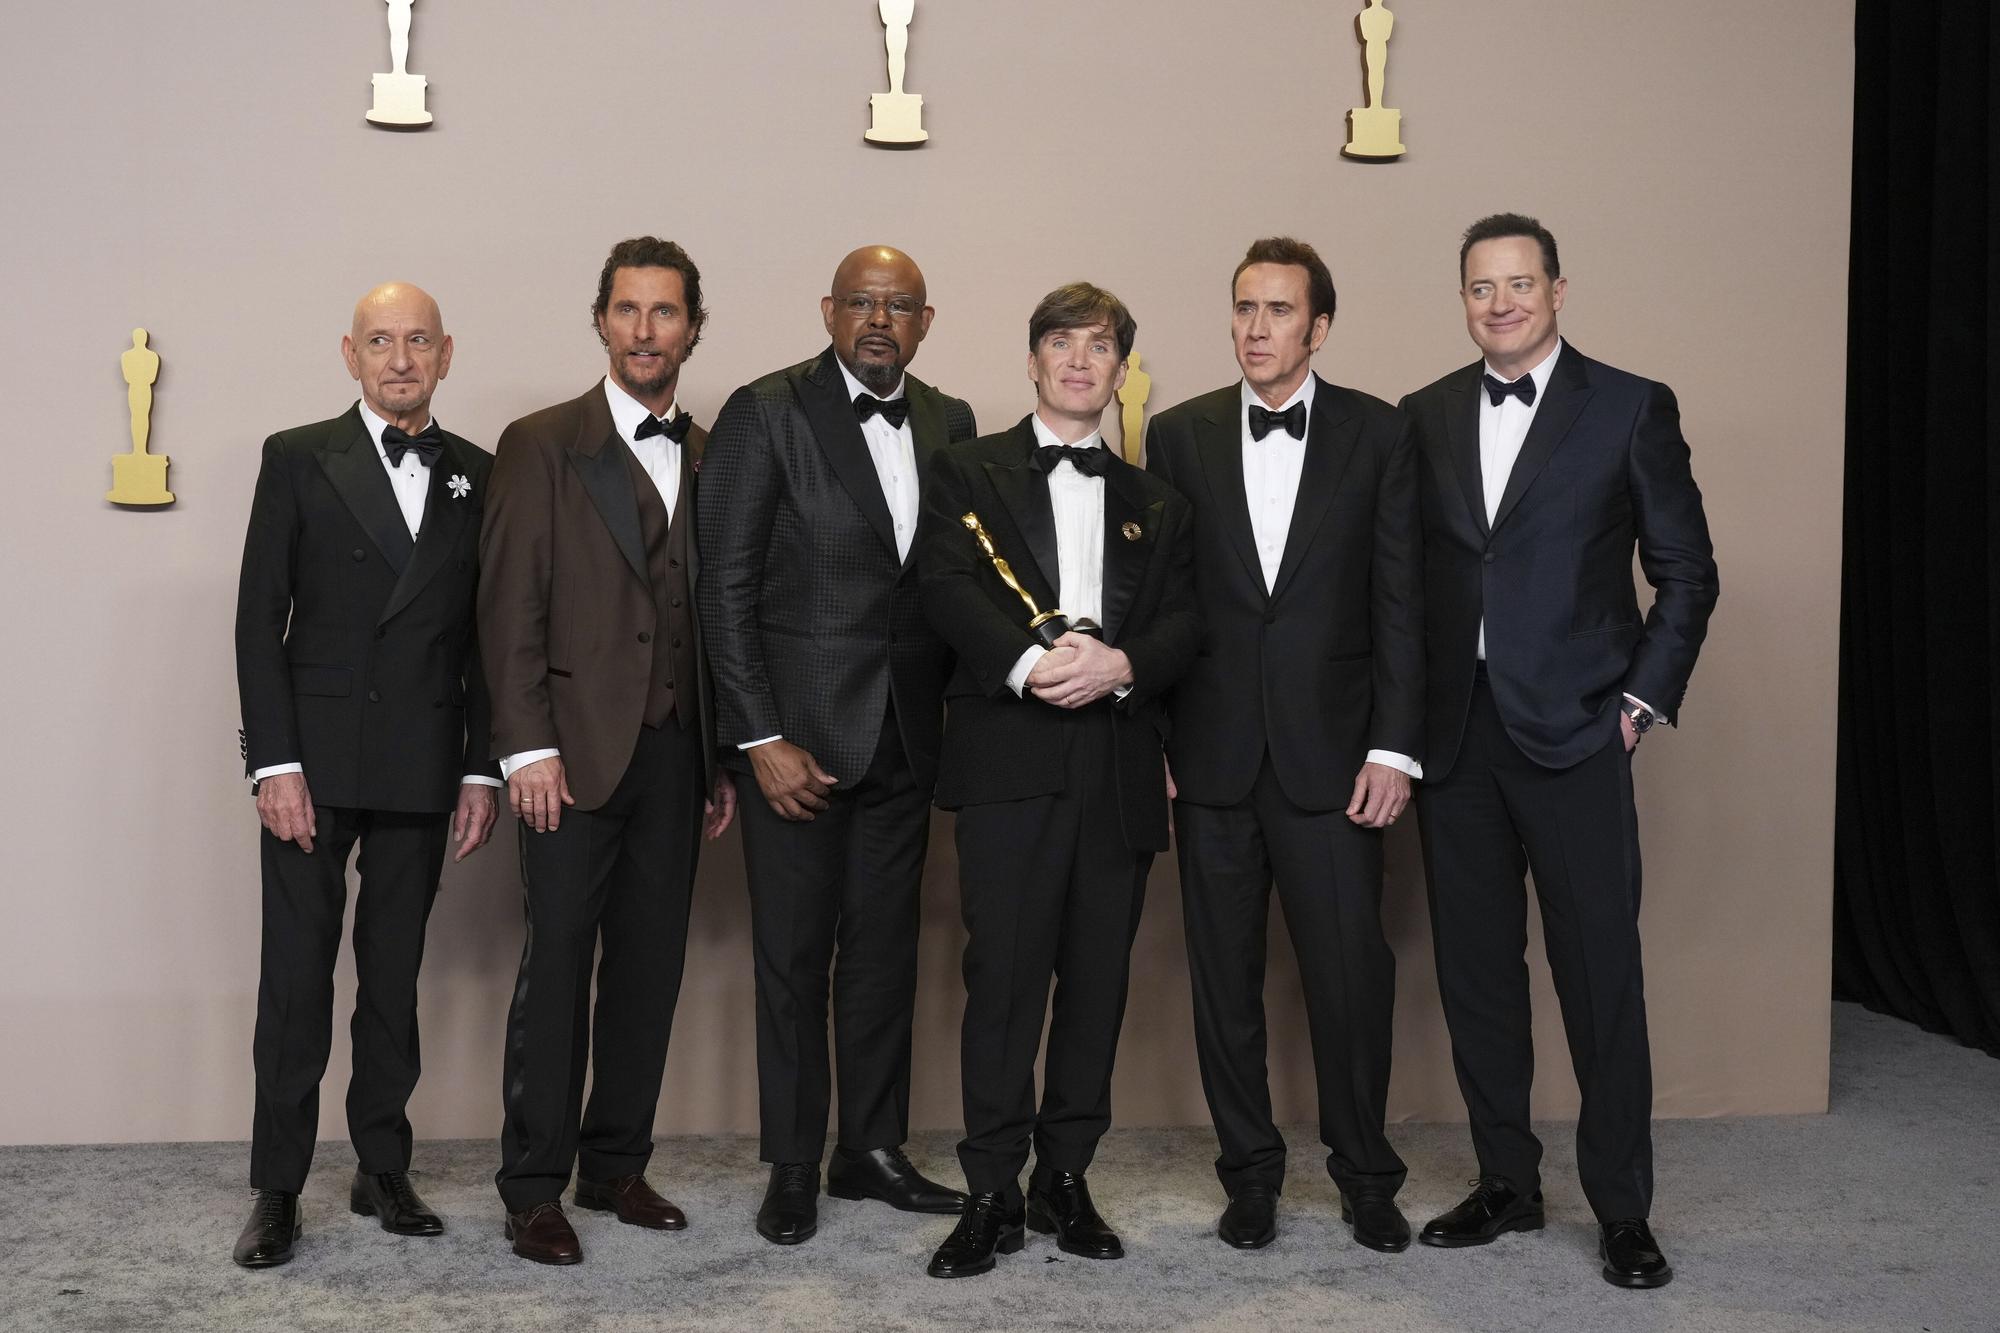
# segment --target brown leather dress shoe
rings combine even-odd
[[[579,1263],[583,1257],[579,1240],[564,1215],[559,1201],[548,1201],[507,1216],[506,1233],[515,1255],[537,1263],[563,1265]]]
[[[679,1207],[656,1192],[642,1175],[636,1173],[605,1182],[594,1182],[578,1177],[573,1200],[579,1208],[614,1212],[620,1222],[653,1229],[680,1230],[687,1228],[687,1217]]]

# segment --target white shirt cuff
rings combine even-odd
[[[1656,723],[1665,722],[1665,717],[1661,712],[1637,697],[1629,693],[1625,693],[1623,697],[1630,702],[1637,705],[1652,715]]]
[[[1424,775],[1421,764],[1400,753],[1384,750],[1369,750],[1364,758],[1366,762],[1379,764],[1397,769],[1413,779],[1421,780]]]
[[[290,773],[303,773],[302,763],[294,762],[257,769],[251,774],[250,779],[253,783],[262,781],[273,776]]]
[[[737,747],[740,751],[745,751],[783,739],[782,734],[775,734],[760,739],[739,743]]]
[[[546,748],[522,752],[504,757],[499,762],[503,778],[511,779],[514,772],[521,768],[544,759],[559,756],[559,750],[554,748]]]
[[[1016,662],[1006,678],[1006,684],[1016,695],[1025,697],[1025,684],[1028,676],[1039,661],[1049,650],[1037,644],[1027,648]]]
[[[479,785],[497,788],[506,785],[500,780],[483,775],[469,774],[462,777],[460,785]]]

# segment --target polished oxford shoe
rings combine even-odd
[[[515,1255],[534,1262],[553,1265],[568,1265],[580,1262],[583,1256],[579,1240],[563,1212],[560,1202],[551,1200],[507,1216],[506,1233]]]
[[[687,1228],[687,1219],[680,1208],[656,1192],[641,1174],[635,1173],[604,1182],[588,1181],[579,1176],[575,1185],[574,1202],[579,1208],[613,1212],[621,1222],[652,1229],[679,1230]]]
[[[1358,1192],[1352,1195],[1341,1191],[1341,1219],[1351,1226],[1355,1240],[1366,1247],[1386,1253],[1396,1253],[1407,1249],[1411,1241],[1411,1230],[1407,1220],[1389,1195],[1375,1192]]]
[[[817,1230],[817,1199],[819,1187],[819,1171],[816,1163],[780,1163],[772,1166],[765,1197],[756,1217],[756,1230],[767,1241],[782,1245],[798,1244],[812,1237]]]
[[[442,1234],[444,1228],[441,1218],[426,1205],[410,1184],[408,1173],[403,1171],[369,1174],[357,1170],[350,1189],[350,1210],[357,1215],[377,1217],[383,1230],[404,1236],[433,1236]]]
[[[1031,1181],[1025,1208],[1027,1226],[1039,1233],[1056,1235],[1059,1249],[1067,1253],[1093,1259],[1121,1259],[1124,1253],[1119,1239],[1096,1211],[1082,1174],[1058,1171],[1044,1174],[1037,1170]]]
[[[1482,1176],[1474,1182],[1474,1189],[1460,1204],[1426,1224],[1418,1237],[1422,1244],[1452,1248],[1487,1244],[1503,1232],[1541,1230],[1544,1225],[1543,1199],[1539,1190],[1531,1196],[1522,1196],[1504,1179],[1494,1176]]]
[[[302,1231],[299,1197],[296,1193],[253,1188],[251,1216],[233,1248],[233,1260],[239,1266],[252,1269],[278,1266],[293,1258],[293,1246]]]
[[[1240,1188],[1231,1198],[1217,1225],[1217,1234],[1226,1244],[1239,1249],[1259,1249],[1271,1243],[1277,1235],[1276,1215],[1277,1193],[1271,1187],[1262,1185],[1247,1185]]]
[[[836,1147],[828,1164],[826,1175],[827,1192],[833,1197],[848,1200],[874,1199],[904,1211],[937,1214],[961,1214],[966,1195],[923,1177],[899,1147],[861,1151]]]
[[[929,1262],[927,1272],[932,1277],[945,1279],[975,1276],[993,1270],[996,1254],[1020,1252],[1025,1243],[1023,1210],[1020,1205],[1009,1206],[998,1191],[969,1194],[960,1221]]]
[[[1603,1260],[1602,1275],[1607,1282],[1617,1286],[1631,1288],[1654,1288],[1667,1284],[1673,1278],[1673,1270],[1661,1252],[1644,1219],[1625,1219],[1602,1224],[1600,1253]]]

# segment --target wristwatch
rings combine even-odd
[[[1654,725],[1657,719],[1649,708],[1627,699],[1621,705],[1621,710],[1630,721],[1636,737],[1643,737]]]

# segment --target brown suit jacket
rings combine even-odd
[[[655,644],[668,629],[652,586],[632,453],[616,432],[601,382],[576,399],[532,413],[507,427],[498,443],[480,543],[479,639],[492,705],[491,754],[496,758],[542,748],[559,748],[577,809],[594,810],[610,798],[631,759],[653,682]],[[714,763],[713,696],[691,591],[699,570],[693,537],[698,470],[707,432],[695,426],[686,440],[674,530],[686,533],[685,588],[673,591],[694,642],[694,682],[681,684],[676,709],[683,724],[701,727],[703,752],[711,771]]]

